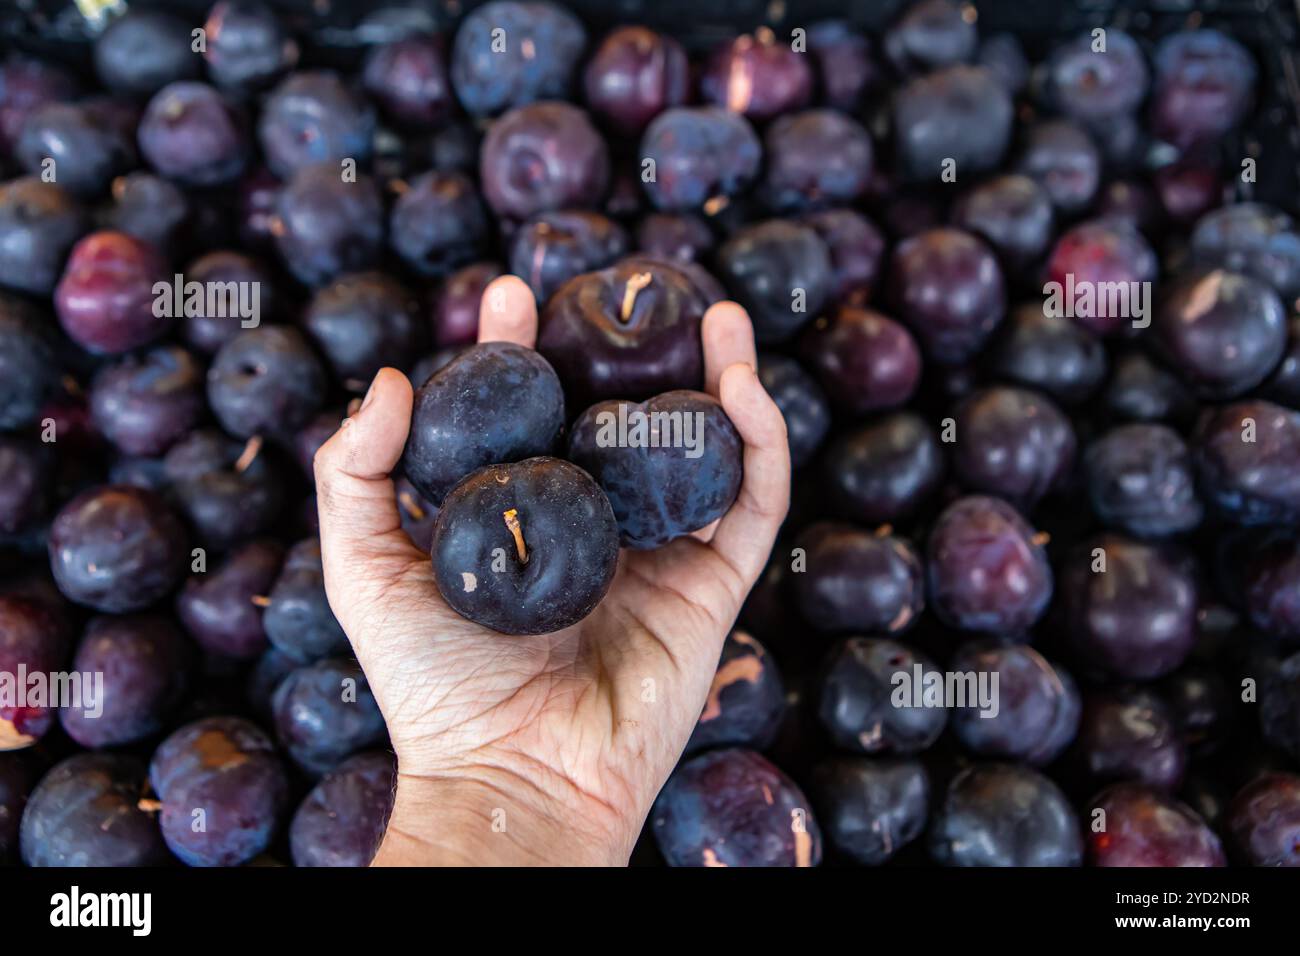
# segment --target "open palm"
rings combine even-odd
[[[447,827],[482,828],[456,856],[462,862],[624,862],[656,793],[683,749],[703,706],[722,646],[745,596],[761,571],[789,502],[789,462],[783,418],[757,380],[752,329],[743,309],[733,303],[718,303],[706,314],[702,330],[708,391],[720,400],[745,442],[745,478],[737,502],[717,526],[654,551],[623,551],[611,590],[595,611],[572,628],[538,637],[509,637],[472,623],[449,609],[436,588],[428,556],[414,546],[401,527],[390,473],[400,457],[408,432],[413,396],[405,375],[387,368],[378,375],[364,405],[320,451],[315,461],[327,592],[332,608],[347,633],[387,722],[400,767],[397,804],[378,862],[419,861],[421,848],[465,846],[464,834],[443,832]],[[532,294],[519,280],[507,276],[488,287],[480,319],[480,341],[506,340],[533,347],[538,317]]]

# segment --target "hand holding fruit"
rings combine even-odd
[[[747,592],[762,570],[788,505],[790,462],[783,418],[756,378],[752,327],[740,306],[725,301],[710,307],[702,322],[706,391],[718,400],[743,442],[744,479],[734,505],[709,533],[680,537],[655,550],[621,552],[609,591],[591,613],[564,630],[533,636],[508,636],[465,619],[448,605],[434,579],[429,559],[403,531],[391,475],[407,442],[414,396],[406,377],[390,368],[380,371],[360,409],[318,453],[315,462],[327,593],[386,719],[399,764],[398,792],[389,828],[375,863],[624,863],[652,801],[696,725],[723,643]],[[520,279],[496,279],[483,297],[479,341],[534,346],[538,321],[533,295]],[[546,458],[492,468],[544,483],[547,469],[573,468]],[[530,533],[526,524],[517,539],[525,550]]]

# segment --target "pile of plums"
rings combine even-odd
[[[797,2],[716,47],[630,24],[602,34],[545,0],[471,3],[456,23],[417,10],[359,21],[349,45],[318,43],[316,15],[257,0],[221,0],[197,19],[139,0],[57,58],[16,43],[0,65],[0,693],[23,676],[79,673],[103,678],[95,701],[0,694],[0,861],[44,865],[366,865],[390,813],[394,768],[383,719],[324,592],[311,460],[384,366],[408,373],[416,392],[409,439],[395,476],[395,505],[448,605],[509,643],[574,626],[602,601],[623,548],[657,549],[726,513],[742,482],[741,438],[705,385],[700,323],[710,304],[731,297],[748,310],[760,348],[759,376],[785,416],[795,471],[790,516],[730,638],[687,752],[655,803],[632,861],[676,865],[1300,865],[1300,231],[1286,209],[1259,200],[1256,168],[1283,162],[1246,135],[1271,95],[1264,54],[1211,16],[1131,34],[1112,26],[1047,41],[987,30],[974,3],[901,3],[881,25],[801,21]],[[538,348],[475,341],[483,290],[504,273],[524,280],[540,307]],[[699,420],[703,455],[609,439],[609,422]]]

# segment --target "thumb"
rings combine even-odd
[[[391,474],[401,456],[409,430],[414,395],[407,376],[392,368],[384,368],[377,374],[359,410],[318,450],[314,460],[322,552],[327,590],[333,609],[346,631],[351,609],[365,602],[373,584],[384,585],[389,574],[399,574],[410,562],[423,556],[402,530]]]

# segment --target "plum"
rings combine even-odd
[[[737,630],[728,635],[703,711],[683,751],[688,754],[709,748],[731,746],[764,750],[773,742],[786,708],[785,692],[779,671],[764,647],[746,632]]]

